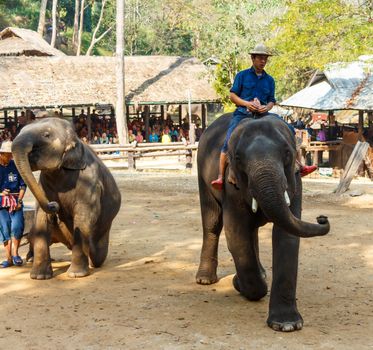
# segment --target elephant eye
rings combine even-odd
[[[50,133],[47,131],[46,132],[45,131],[43,135],[45,138],[49,138],[50,137]]]

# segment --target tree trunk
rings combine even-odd
[[[57,6],[58,0],[53,0],[52,5],[52,29],[51,46],[54,47],[55,47],[57,32]]]
[[[83,33],[84,18],[85,0],[81,0],[80,18],[79,30],[78,37],[77,53],[75,54],[78,56],[80,56],[81,49],[82,31]]]
[[[116,56],[117,60],[116,73],[117,91],[116,114],[116,121],[117,129],[119,140],[120,145],[127,143],[127,127],[125,111],[125,88],[124,65],[124,0],[117,0],[116,5]]]
[[[107,0],[103,0],[101,5],[101,9],[100,16],[93,34],[92,37],[92,39],[89,47],[86,53],[86,56],[90,56],[95,44],[105,36],[112,28],[113,27],[108,28],[102,35],[97,38],[96,37],[98,31],[100,27],[104,12],[104,8]]]
[[[79,16],[80,4],[80,0],[75,0],[75,4],[74,21],[73,33],[72,42],[73,49],[75,53],[77,52],[78,40],[79,22]]]
[[[37,31],[43,38],[45,22],[46,9],[48,0],[41,0],[40,11],[38,27]]]

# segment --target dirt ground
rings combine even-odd
[[[123,196],[122,207],[112,227],[109,255],[103,267],[92,271],[90,276],[79,279],[69,279],[66,275],[71,253],[62,245],[52,245],[51,250],[55,278],[45,281],[34,281],[29,278],[31,264],[0,270],[0,349],[245,349],[373,349],[373,183],[368,181],[353,181],[350,192],[339,198],[331,194],[336,185],[336,180],[304,180],[304,203],[303,218],[313,222],[319,214],[327,215],[331,223],[331,232],[326,237],[302,239],[298,283],[298,307],[305,321],[303,330],[291,333],[275,332],[266,326],[269,296],[258,302],[249,302],[239,295],[232,286],[234,266],[222,234],[219,252],[218,284],[208,286],[197,285],[194,278],[198,266],[202,235],[196,176],[186,174],[152,173],[130,173],[114,171]],[[271,281],[271,224],[260,230],[260,249],[262,262],[267,271],[269,286]],[[20,255],[25,256],[27,247],[22,247]],[[349,194],[362,194],[352,198]]]

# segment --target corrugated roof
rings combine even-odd
[[[42,57],[0,57],[0,109],[50,107],[92,105],[99,103],[115,105],[116,97],[116,77],[115,73],[116,61],[115,57],[88,57],[84,56]],[[184,103],[188,101],[187,90],[191,90],[192,103],[220,101],[218,97],[208,80],[206,67],[195,58],[164,56],[132,56],[125,58],[125,77],[126,99],[127,103],[149,104],[156,103]]]
[[[65,56],[65,54],[49,45],[37,32],[28,29],[24,29],[12,27],[9,27],[0,32],[0,56]]]
[[[323,76],[319,73],[313,77],[309,86],[280,103],[280,105],[290,107],[298,107],[319,110],[343,110],[347,109],[356,110],[373,110],[373,56],[362,56],[360,60],[352,63],[337,63],[330,65],[328,69],[323,72]]]

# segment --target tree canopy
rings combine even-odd
[[[219,63],[212,77],[217,91],[227,102],[228,92],[237,71],[252,65],[248,53],[255,43],[264,42],[278,54],[270,60],[267,69],[276,78],[278,98],[286,97],[303,87],[315,69],[322,69],[330,62],[355,60],[359,55],[371,53],[372,12],[373,8],[372,1],[332,0],[174,0],[126,0],[125,19],[125,55],[169,55],[196,56],[202,61],[214,56]],[[103,4],[103,0],[85,0],[81,54],[90,53],[96,55],[113,55],[115,51],[115,0],[106,0],[100,27],[96,28],[100,17]],[[41,0],[0,0],[0,29],[10,25],[37,30]],[[58,48],[69,54],[75,54],[72,42],[76,0],[58,0],[58,17],[61,33],[67,40],[59,42],[66,44]],[[50,24],[52,5],[52,1],[48,0],[46,19]],[[102,37],[89,49],[92,39]]]
[[[288,96],[304,86],[316,69],[323,70],[328,63],[335,62],[349,62],[357,59],[359,55],[372,53],[372,42],[373,24],[370,18],[368,7],[358,7],[341,0],[317,0],[313,1],[303,0],[287,1],[288,9],[284,15],[275,19],[271,25],[273,35],[268,44],[276,50],[277,56],[273,59],[268,68],[276,79],[278,94],[284,97]]]

